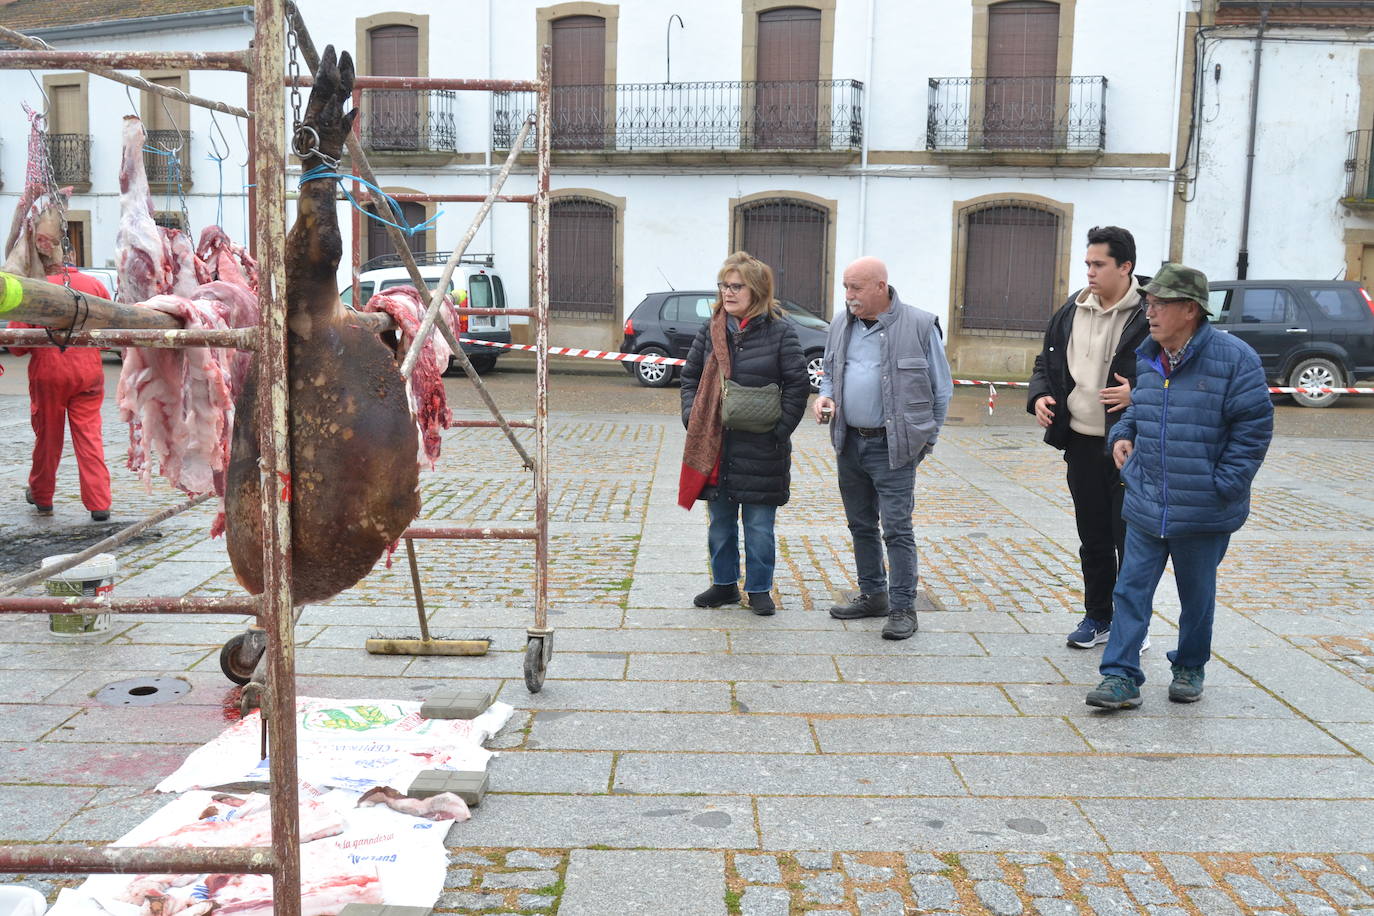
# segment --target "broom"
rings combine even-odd
[[[406,546],[418,615],[418,623],[421,635],[420,639],[371,638],[365,641],[365,649],[370,654],[393,655],[459,656],[479,656],[487,654],[491,641],[488,637],[458,640],[432,639],[429,633],[413,539],[405,538]]]

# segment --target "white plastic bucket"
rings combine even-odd
[[[47,910],[46,898],[36,890],[18,885],[0,886],[0,916],[42,916]]]
[[[112,593],[117,561],[113,554],[100,553],[77,566],[58,573],[47,580],[45,586],[48,595],[56,597],[96,597]],[[76,636],[108,629],[111,615],[104,614],[50,614],[50,633],[61,636]],[[64,554],[43,558],[41,565],[44,569],[68,559],[73,554]]]

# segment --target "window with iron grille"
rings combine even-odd
[[[1056,212],[1024,201],[1009,200],[993,202],[966,213],[961,227],[964,235],[961,253],[964,258],[961,329],[1024,332],[1042,332],[1056,304],[1056,271],[1063,251],[1063,218]]]
[[[367,259],[389,254],[395,254],[396,250],[385,224],[369,217],[366,221],[367,231]],[[424,203],[405,201],[399,203],[402,212],[399,216],[393,211],[384,214],[387,220],[399,225],[418,226],[427,219]],[[409,249],[415,253],[427,251],[427,232],[418,232],[406,236]],[[376,213],[375,207],[369,203],[365,208],[372,213]]]
[[[185,229],[185,220],[183,214],[177,211],[156,211],[153,215],[155,225],[166,228],[173,229]]]
[[[605,319],[616,315],[616,208],[601,201],[585,197],[565,197],[551,201],[549,219],[549,291],[551,311],[564,317]]]
[[[827,249],[829,231],[829,212],[824,208],[804,200],[780,197],[753,201],[740,205],[736,212],[737,235],[735,248],[746,251],[772,268],[775,280],[776,298],[791,300],[820,317],[825,317],[825,307],[829,259]]]

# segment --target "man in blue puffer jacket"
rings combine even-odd
[[[1175,702],[1194,702],[1202,696],[1205,663],[1210,659],[1217,568],[1225,554],[1231,533],[1243,526],[1249,512],[1250,487],[1272,439],[1273,411],[1259,357],[1250,346],[1208,324],[1208,285],[1204,273],[1178,264],[1166,264],[1144,288],[1150,336],[1137,350],[1137,382],[1131,405],[1110,433],[1113,454],[1125,487],[1126,550],[1113,595],[1115,621],[1099,668],[1104,680],[1086,696],[1086,704],[1108,710],[1140,706],[1139,685],[1145,683],[1138,652],[1148,628],[1153,596],[1168,559],[1173,561],[1180,606],[1178,648],[1168,653],[1174,675],[1167,695]]]

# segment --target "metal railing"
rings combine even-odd
[[[155,130],[146,130],[146,142],[143,158],[149,184],[189,184],[191,180],[191,131]]]
[[[820,81],[717,81],[623,84],[555,87],[552,91],[552,142],[554,149],[594,151],[719,150],[852,151],[861,148],[863,132],[863,83],[853,80]],[[534,94],[525,92],[496,93],[492,136],[493,150],[506,150],[534,107]]]
[[[1067,77],[966,77],[929,79],[927,150],[1081,151],[1099,151],[1105,148],[1105,95],[1108,79],[1103,76],[1071,76]]]
[[[1368,129],[1348,131],[1348,154],[1344,164],[1346,179],[1343,199],[1349,202],[1361,202],[1374,206],[1374,174],[1371,174],[1371,158],[1374,158],[1374,130]]]
[[[54,181],[59,185],[85,183],[90,182],[90,154],[91,136],[87,134],[63,134],[47,134],[49,157],[52,165]]]
[[[457,152],[457,131],[454,110],[455,90],[390,90],[368,89],[362,91],[360,136],[365,150],[383,152]]]

